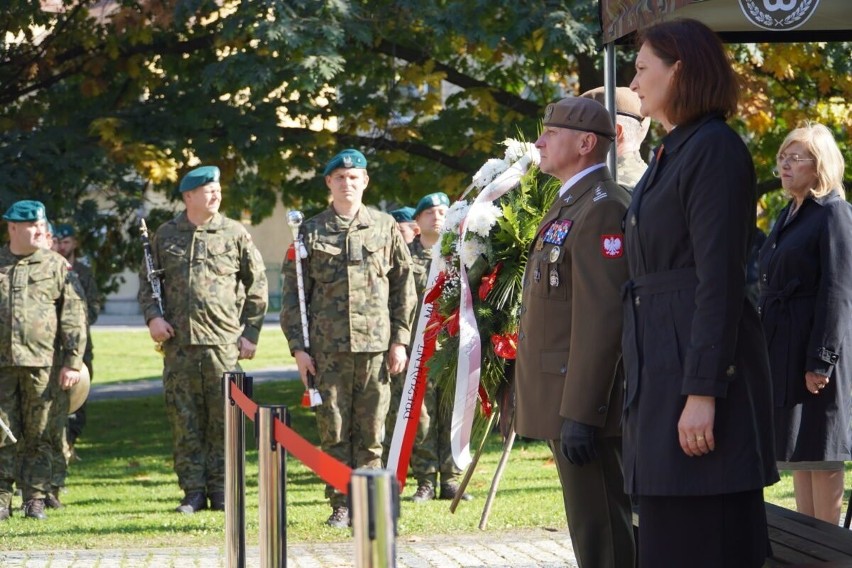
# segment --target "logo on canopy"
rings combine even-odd
[[[819,0],[739,0],[740,7],[746,19],[761,28],[773,31],[783,31],[795,29],[804,24],[813,14],[819,4]]]

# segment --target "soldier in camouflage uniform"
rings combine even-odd
[[[101,298],[93,272],[91,267],[80,260],[77,255],[78,244],[74,227],[68,224],[61,224],[56,227],[54,237],[58,239],[58,252],[67,259],[78,278],[85,295],[88,319],[87,332],[87,345],[83,360],[89,372],[90,380],[94,380],[93,365],[93,346],[91,338],[91,326],[95,324],[99,315],[101,307]],[[81,434],[86,423],[86,403],[69,417],[67,432],[68,453],[75,457],[74,445]]]
[[[631,192],[646,171],[648,165],[641,158],[640,149],[650,127],[650,118],[641,116],[640,108],[641,102],[638,95],[627,87],[617,87],[615,94],[616,116],[616,130],[617,176],[619,185]],[[605,94],[604,87],[598,87],[580,95],[595,100],[605,106]]]
[[[54,363],[54,345],[58,338],[64,351],[58,376],[60,387],[66,390],[78,382],[85,342],[85,305],[79,293],[79,286],[65,259],[58,254],[41,248],[45,223],[45,208],[39,201],[19,201],[12,205],[2,217],[8,222],[9,244],[0,249],[0,398],[0,417],[12,430],[18,439],[17,445],[13,444],[6,434],[0,432],[0,520],[8,519],[11,514],[12,483],[17,479],[22,491],[25,517],[45,519],[44,500],[50,489],[52,467],[48,423],[51,405],[50,390],[51,367]]]
[[[316,377],[316,384],[323,401],[316,414],[322,450],[354,468],[381,468],[382,434],[390,397],[389,376],[403,371],[407,361],[406,347],[410,339],[410,324],[416,300],[410,265],[410,256],[392,217],[362,205],[362,197],[369,180],[364,156],[356,150],[344,150],[330,161],[324,170],[325,182],[331,192],[332,204],[328,209],[305,222],[300,229],[309,256],[302,261],[309,323],[310,356],[305,350],[301,325],[294,255],[289,253],[283,264],[283,283],[281,325],[306,387],[308,372]],[[326,495],[330,500],[332,513],[327,522],[330,526],[344,528],[350,522],[346,496],[327,486]]]
[[[263,261],[249,234],[241,224],[218,213],[221,200],[220,171],[212,165],[191,170],[182,180],[179,188],[187,210],[160,226],[150,241],[155,266],[162,271],[163,314],[154,298],[144,265],[140,274],[139,302],[152,338],[164,349],[164,397],[173,437],[174,467],[185,496],[176,510],[187,515],[207,507],[207,497],[213,510],[224,511],[224,407],[222,389],[223,372],[240,371],[238,359],[253,359],[267,307],[268,290]]]

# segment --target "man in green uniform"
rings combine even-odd
[[[322,449],[334,458],[355,468],[382,468],[382,433],[390,399],[389,376],[402,372],[407,364],[406,348],[410,339],[410,324],[416,301],[409,254],[392,216],[363,206],[362,199],[369,181],[364,154],[349,148],[335,156],[324,169],[325,182],[331,193],[331,207],[305,222],[300,229],[308,257],[302,260],[306,303],[308,307],[310,354],[305,351],[302,331],[294,255],[288,254],[283,264],[283,288],[280,321],[305,386],[309,373],[314,376],[323,401],[316,414]],[[327,485],[326,494],[333,510],[326,524],[344,529],[350,523],[346,496]]]
[[[91,266],[80,261],[77,254],[78,244],[75,228],[69,224],[59,224],[53,236],[58,240],[58,252],[66,258],[77,275],[85,296],[88,320],[87,331],[87,345],[83,360],[89,372],[90,380],[94,380],[93,365],[93,346],[91,336],[91,326],[95,324],[100,313],[101,303],[100,296]],[[76,456],[74,445],[77,439],[81,435],[86,422],[86,406],[84,402],[82,407],[69,416],[67,432],[68,453],[72,458]]]
[[[186,173],[179,186],[186,209],[171,220],[160,226],[150,241],[155,267],[162,271],[163,313],[154,297],[144,264],[140,276],[139,302],[153,340],[162,345],[164,353],[163,383],[166,407],[173,435],[174,467],[185,496],[176,510],[187,515],[206,508],[208,497],[213,510],[224,511],[224,407],[222,389],[222,373],[241,370],[237,359],[253,359],[267,306],[268,290],[263,261],[249,234],[241,224],[218,213],[221,201],[220,170],[214,166],[203,166]]]
[[[48,424],[51,404],[50,379],[57,339],[63,351],[58,378],[61,389],[68,389],[78,382],[85,342],[85,308],[76,279],[63,257],[42,247],[46,211],[40,202],[25,200],[14,203],[2,217],[8,222],[9,243],[0,250],[0,338],[0,419],[9,426],[18,439],[16,446],[5,433],[0,433],[0,522],[11,515],[12,484],[17,480],[21,488],[26,518],[45,519],[44,500],[50,490],[52,467]]]
[[[417,224],[414,220],[414,214],[415,208],[406,206],[389,212],[396,222],[406,244],[409,245],[419,233],[419,228]]]

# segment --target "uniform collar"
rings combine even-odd
[[[356,226],[359,228],[369,227],[375,223],[375,213],[370,210],[366,205],[361,204],[351,224],[345,227],[337,222],[338,215],[331,204],[323,214],[324,216],[323,222],[328,232],[342,232]]]
[[[187,216],[186,211],[182,211],[175,219],[177,226],[180,231],[194,231],[197,229],[201,229],[210,232],[214,232],[223,228],[224,222],[224,216],[217,212],[211,220],[211,221],[206,224],[199,227],[196,226],[189,221]]]

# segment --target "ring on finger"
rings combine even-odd
[[[705,436],[703,435],[698,435],[696,438],[697,441],[701,441],[705,439]]]

